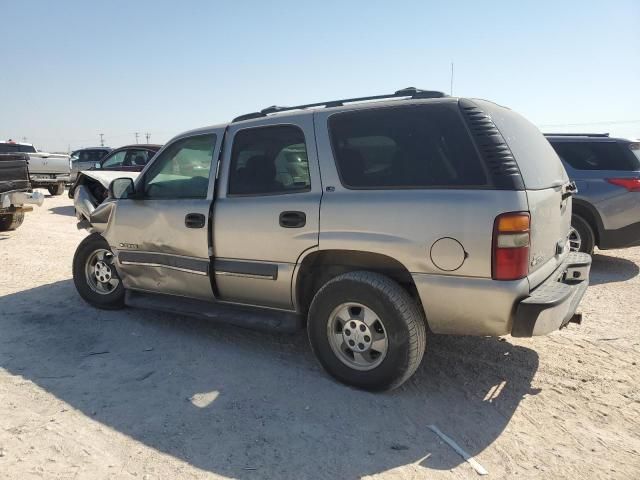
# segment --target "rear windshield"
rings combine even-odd
[[[629,147],[630,146],[614,142],[577,142],[551,141],[551,144],[558,154],[560,158],[576,170],[604,170],[635,171],[640,170],[640,162],[638,158]]]
[[[76,160],[82,162],[97,162],[101,160],[108,152],[104,150],[81,150],[73,153],[72,156]]]
[[[22,145],[10,143],[0,143],[0,153],[35,153],[36,151],[34,147],[30,145]]]
[[[533,190],[543,189],[567,182],[568,177],[562,163],[549,143],[536,126],[514,111],[486,101],[473,100],[484,110],[488,113],[506,141],[517,162],[526,188]]]
[[[341,180],[346,188],[372,189],[487,186],[487,176],[458,111],[452,104],[432,104],[370,109],[340,113],[330,117],[329,124],[332,146]]]

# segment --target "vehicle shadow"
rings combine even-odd
[[[331,380],[318,365],[308,347],[305,332],[289,335],[266,334],[214,323],[141,310],[98,311],[80,301],[70,279],[5,296],[0,299],[0,367],[29,380],[95,420],[153,448],[208,471],[234,478],[357,478],[416,463],[427,469],[448,470],[464,461],[427,427],[433,423],[474,456],[496,441],[525,395],[538,393],[530,388],[539,363],[535,351],[491,338],[431,336],[422,366],[404,386],[390,393],[373,394],[346,387]]]
[[[49,208],[49,211],[55,214],[62,215],[74,216],[75,214],[75,210],[74,206],[70,205],[66,206],[62,206]]]
[[[622,282],[635,277],[640,273],[640,267],[634,262],[624,258],[617,257],[600,254],[595,254],[592,258],[592,265],[590,273],[590,285],[597,285],[609,283]]]

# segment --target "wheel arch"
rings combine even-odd
[[[411,274],[407,268],[398,260],[383,254],[365,251],[332,249],[333,250],[321,250],[316,249],[306,252],[299,261],[294,274],[292,285],[293,302],[297,311],[305,315],[317,290],[328,281],[337,276],[347,272],[363,270],[379,273],[392,279],[401,285],[414,299],[422,308],[417,290]]]
[[[604,229],[603,223],[597,210],[590,203],[574,198],[572,208],[572,214],[580,217],[586,221],[594,232],[596,246],[600,245],[601,234]]]

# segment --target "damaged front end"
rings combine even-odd
[[[127,177],[135,180],[139,174],[138,172],[104,171],[84,171],[79,173],[75,183],[70,190],[70,196],[73,198],[76,215],[79,221],[77,225],[77,229],[86,229],[92,232],[103,232],[107,225],[114,203],[109,200],[109,186],[112,181],[117,178]]]

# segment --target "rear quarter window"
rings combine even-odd
[[[526,189],[536,190],[548,188],[568,181],[568,176],[558,156],[547,140],[535,125],[519,114],[507,108],[483,100],[474,100],[485,112],[489,114],[508,145],[518,165]]]
[[[640,162],[631,149],[624,145],[614,142],[579,142],[551,141],[552,145],[559,157],[574,169],[579,170],[601,170],[634,171],[640,170]]]
[[[486,187],[488,183],[487,174],[470,138],[456,104],[445,104],[417,105],[378,108],[338,113],[329,118],[329,128],[332,147],[341,181],[346,188],[357,189],[374,189],[460,187]]]

